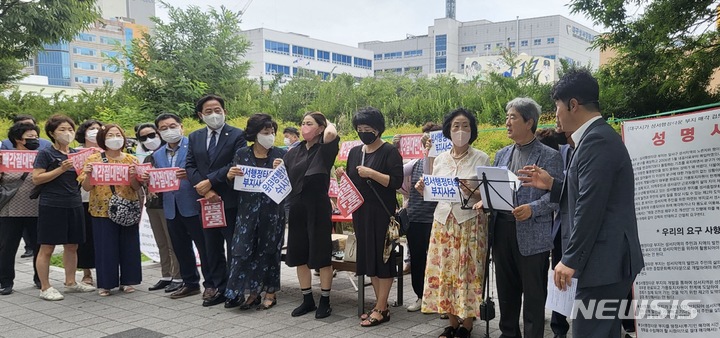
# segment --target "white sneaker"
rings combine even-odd
[[[46,300],[52,301],[56,301],[63,300],[64,296],[57,290],[53,287],[51,287],[46,290],[40,292],[40,298]]]
[[[73,285],[69,286],[65,285],[65,291],[68,292],[92,292],[96,290],[97,289],[93,286],[81,282],[77,282]]]
[[[410,312],[415,312],[420,310],[422,305],[422,299],[420,298],[419,297],[416,301],[407,306],[407,311]]]

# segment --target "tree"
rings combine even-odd
[[[603,50],[611,49],[617,51],[617,56],[607,65],[601,68],[597,75],[600,84],[605,112],[609,111],[619,117],[635,116],[715,102],[719,99],[717,88],[708,88],[713,72],[720,67],[720,37],[714,28],[718,13],[716,0],[635,0],[613,1],[591,0],[574,0],[570,3],[573,13],[582,13],[593,19],[595,23],[609,28],[610,32],[597,37],[595,44]],[[642,14],[635,16],[637,6],[645,7]]]
[[[213,8],[205,11],[196,6],[190,6],[184,10],[161,2],[168,10],[170,20],[166,23],[157,18],[151,18],[156,25],[153,35],[145,31],[141,39],[134,40],[130,47],[125,47],[120,55],[112,60],[120,69],[124,69],[124,82],[120,91],[134,96],[143,102],[143,109],[150,112],[171,111],[176,112],[183,116],[192,116],[194,108],[194,100],[207,93],[213,93],[232,100],[247,94],[249,84],[245,78],[249,68],[249,63],[242,60],[249,46],[248,40],[240,34],[240,14],[221,6],[219,11]]]
[[[69,41],[78,33],[82,31],[98,20],[99,16],[94,0],[0,0],[0,54],[0,89],[23,77],[21,71],[23,67],[21,61],[27,60],[47,43],[56,43],[62,40]]]

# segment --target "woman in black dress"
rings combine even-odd
[[[383,258],[384,245],[390,217],[386,211],[394,212],[396,204],[396,190],[401,187],[403,179],[403,167],[402,158],[397,148],[381,139],[385,126],[384,117],[380,111],[370,106],[355,113],[352,123],[364,145],[357,146],[350,150],[347,163],[347,174],[363,197],[364,203],[353,214],[353,222],[357,244],[357,273],[370,276],[377,301],[375,307],[368,313],[361,316],[361,326],[375,326],[389,321],[388,298],[396,271],[394,251],[386,262]],[[343,168],[337,170],[338,175],[342,174]],[[373,189],[378,193],[382,200],[378,199]]]
[[[288,151],[283,160],[293,189],[286,201],[290,204],[286,264],[291,267],[297,267],[297,275],[303,295],[303,303],[292,312],[293,317],[300,316],[315,310],[315,318],[324,318],[330,315],[329,293],[331,288],[333,275],[331,264],[332,246],[331,234],[332,230],[332,209],[328,193],[331,169],[339,150],[339,139],[334,125],[328,122],[321,112],[309,112],[304,115],[301,128],[304,141]],[[321,297],[317,308],[315,304],[311,288],[312,277],[311,269],[319,269],[321,282]]]

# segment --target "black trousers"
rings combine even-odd
[[[621,321],[618,316],[619,312],[625,310],[620,308],[620,301],[626,298],[631,289],[632,283],[635,277],[627,277],[626,279],[614,284],[583,288],[578,288],[575,299],[582,301],[584,308],[598,309],[597,302],[601,300],[616,300],[616,302],[608,302],[603,305],[603,316],[612,316],[612,319],[598,319],[593,315],[588,318],[584,315],[583,311],[577,311],[576,318],[572,321],[573,336],[577,337],[602,338],[617,338],[621,337]],[[595,307],[588,305],[591,301],[595,301]]]
[[[408,233],[406,234],[409,252],[410,252],[410,264],[411,278],[413,290],[420,300],[422,297],[424,286],[425,272],[427,260],[427,254],[432,226],[432,223],[426,223],[410,222]]]
[[[566,316],[563,315],[554,311],[553,310],[551,317],[550,325],[552,330],[554,334],[559,335],[565,335],[568,333],[570,326],[567,320]],[[558,231],[554,239],[554,247],[551,252],[552,262],[552,270],[559,263],[562,257],[562,252],[561,233],[562,232]]]
[[[210,271],[205,248],[205,240],[200,216],[182,217],[176,205],[176,217],[173,219],[167,219],[167,225],[174,252],[178,261],[183,283],[190,287],[199,286],[200,278],[197,267],[197,260],[193,248],[193,242],[198,250],[201,263],[201,269],[204,279],[203,285],[206,287],[213,287],[210,278]]]
[[[14,286],[15,272],[15,261],[18,248],[25,229],[30,228],[34,229],[33,233],[37,234],[37,217],[4,217],[0,219],[0,285],[2,288]],[[34,271],[34,281],[39,281],[35,267],[38,248],[36,243],[31,243],[31,249],[34,250],[33,265]]]
[[[235,231],[237,208],[225,209],[225,214],[227,226],[220,228],[203,229],[205,240],[205,248],[210,276],[211,287],[217,288],[219,293],[223,295],[227,284],[229,268],[229,261],[226,257],[231,257],[231,252],[232,238]]]
[[[494,229],[493,254],[495,266],[500,314],[499,326],[503,337],[511,337],[542,338],[544,334],[545,304],[547,293],[547,289],[549,262],[549,252],[546,252],[528,256],[522,256],[519,250],[516,233],[516,224],[515,219],[504,215],[499,215]],[[519,321],[521,306],[522,308],[524,329],[521,335]]]
[[[25,244],[24,249],[27,251],[36,249],[37,241],[37,225],[33,224],[32,226],[26,226],[23,232],[22,237]],[[37,218],[32,217],[35,219]]]

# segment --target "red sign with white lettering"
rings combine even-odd
[[[329,197],[338,197],[339,188],[338,183],[336,178],[330,178],[330,184],[328,193]]]
[[[403,159],[420,159],[424,157],[424,147],[422,146],[421,139],[424,134],[410,134],[406,135],[401,135],[399,144],[400,148],[398,149]]]
[[[180,168],[160,168],[156,169],[148,169],[146,172],[149,174],[148,187],[149,192],[157,193],[162,192],[174,191],[179,190],[180,186],[180,181],[181,180],[177,179],[176,172]]]
[[[359,145],[362,145],[362,141],[358,140],[355,140],[351,141],[346,141],[341,143],[338,155],[339,160],[347,160],[349,152],[351,149]]]
[[[16,173],[23,172],[32,172],[36,156],[37,156],[38,151],[18,150],[2,150],[0,153],[2,160],[0,164],[0,172]]]
[[[130,185],[129,168],[129,164],[111,163],[92,163],[92,171],[90,177],[90,183],[93,185]]]
[[[343,173],[340,179],[338,197],[337,202],[337,206],[342,215],[346,217],[351,214],[356,210],[364,203],[364,199],[356,187],[349,178],[346,173]]]
[[[136,178],[140,181],[142,178],[143,174],[149,170],[150,169],[152,169],[152,164],[150,163],[144,163],[142,164],[136,164]]]
[[[199,201],[201,206],[201,217],[203,225],[203,228],[213,228],[226,227],[227,225],[225,217],[224,208],[224,203],[222,200],[218,202],[211,202],[204,198],[202,198],[197,200]]]
[[[68,154],[68,159],[73,160],[73,165],[77,174],[80,175],[84,166],[85,162],[89,156],[95,153],[95,148],[83,148],[78,150],[78,152]]]

